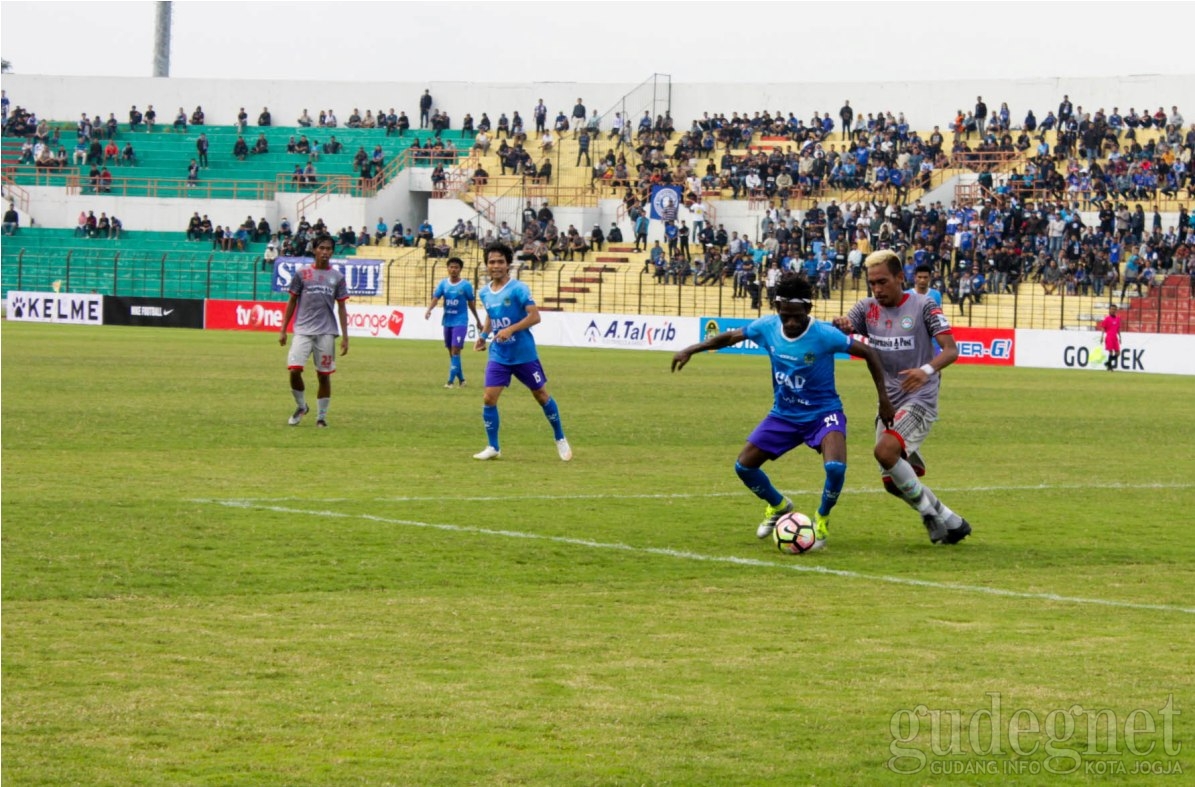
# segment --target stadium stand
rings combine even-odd
[[[284,192],[310,192],[309,209],[328,193],[372,199],[408,167],[428,170],[429,177],[407,188],[425,190],[429,203],[457,203],[458,227],[434,235],[432,244],[373,237],[369,226],[337,228],[341,252],[386,260],[386,285],[380,298],[392,303],[422,303],[446,248],[464,256],[480,279],[480,248],[506,225],[544,309],[741,316],[760,312],[771,264],[805,270],[820,297],[815,313],[831,314],[861,294],[855,258],[874,248],[892,248],[908,261],[929,263],[957,323],[988,326],[1081,327],[1097,317],[1113,291],[1142,304],[1125,312],[1145,325],[1146,300],[1165,292],[1180,299],[1192,265],[1195,127],[1186,128],[1177,110],[1160,118],[1083,112],[1015,126],[1001,108],[980,132],[971,112],[930,131],[912,130],[901,113],[858,113],[849,133],[836,127],[828,111],[805,122],[790,113],[703,114],[678,132],[668,112],[627,121],[620,135],[596,111],[588,134],[576,128],[539,135],[482,114],[476,131],[440,129],[203,126],[159,124],[151,134],[117,123],[115,148],[133,144],[133,161],[116,154],[98,123],[91,140],[73,150],[79,122],[38,123],[30,128],[57,155],[59,166],[39,165],[33,146],[18,137],[5,137],[2,152],[6,192],[14,203],[23,189],[48,186],[95,197],[193,198],[224,206],[231,199],[269,200]],[[220,278],[211,288],[266,297],[257,273],[263,244],[202,252],[163,233],[133,232],[116,241],[73,238],[73,230],[21,230],[5,247],[5,289],[45,279],[71,288],[136,286],[121,268],[159,262],[158,290],[196,291],[199,273]],[[659,266],[634,249],[634,223],[659,185],[679,187],[684,202],[674,223],[689,242],[669,242]],[[597,248],[582,216],[610,218],[626,240]],[[521,205],[545,205],[567,215],[576,230],[522,219]],[[1152,308],[1156,325],[1188,327],[1166,301]],[[1130,264],[1150,281],[1139,298],[1123,284]],[[459,226],[466,216],[478,242],[460,243]],[[741,230],[721,233],[720,213],[727,215]],[[206,168],[195,145],[202,133],[208,144]],[[425,217],[408,216],[410,230]]]

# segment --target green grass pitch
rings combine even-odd
[[[1069,782],[1147,783],[1161,769],[1178,785],[1195,775],[1195,513],[1195,384],[1183,377],[965,367],[945,373],[941,419],[925,448],[931,487],[973,523],[975,535],[956,548],[931,546],[915,513],[880,490],[870,451],[874,392],[863,364],[839,364],[838,380],[850,421],[848,478],[825,552],[790,558],[753,536],[764,507],[736,479],[732,461],[771,401],[764,358],[703,355],[672,375],[669,354],[548,348],[540,352],[577,458],[565,465],[556,456],[549,426],[526,390],[513,388],[501,399],[503,459],[485,464],[469,458],[486,443],[480,417],[483,355],[464,353],[469,388],[444,390],[448,357],[436,343],[355,339],[335,378],[329,430],[290,426],[284,352],[273,335],[4,323],[2,339],[3,555],[3,783],[17,785],[456,785],[664,785],[1031,783],[1070,771]],[[765,468],[804,512],[815,510],[823,476],[816,456],[804,449]]]

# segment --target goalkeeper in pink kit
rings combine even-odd
[[[1103,333],[1103,343],[1106,354],[1105,366],[1109,372],[1114,370],[1121,348],[1120,339],[1121,319],[1118,315],[1118,306],[1111,304],[1106,317],[1097,323],[1097,328]]]

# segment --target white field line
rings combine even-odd
[[[544,495],[450,496],[451,501],[490,502],[494,501],[541,500],[545,501],[648,499],[652,500],[716,498],[742,496],[748,494],[743,488],[735,491],[717,492],[636,494],[609,493],[599,494]],[[1015,491],[1116,490],[1151,489],[1195,489],[1195,483],[1149,483],[1095,482],[1079,484],[1045,484],[990,486],[944,487],[930,486],[937,493],[981,493]],[[274,503],[295,502],[314,503],[351,502],[443,502],[446,496],[393,496],[369,498],[314,498],[285,496],[283,497],[239,498],[238,502],[253,503]],[[877,494],[886,492],[880,486],[844,490],[843,497],[859,494]],[[814,489],[780,490],[787,495],[821,495],[821,487]]]
[[[713,556],[665,548],[639,547],[618,543],[606,543],[583,539],[506,530],[433,523],[323,510],[309,510],[273,505],[265,505],[236,500],[197,500],[193,502],[305,516],[363,520],[391,525],[400,525],[452,532],[544,541],[592,548],[662,556],[695,561],[787,570],[891,584],[1003,597],[1126,609],[1195,614],[1195,608],[1068,596],[1050,593],[1036,593],[948,582],[941,582],[886,575],[876,575],[797,562],[791,560],[771,561],[730,556]]]

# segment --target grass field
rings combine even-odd
[[[771,400],[763,358],[701,356],[673,376],[667,354],[546,348],[541,353],[577,458],[561,464],[542,413],[522,388],[502,398],[503,460],[480,464],[469,457],[484,445],[479,387],[444,391],[447,357],[434,343],[355,340],[336,377],[329,430],[290,426],[284,352],[270,334],[3,324],[3,783],[17,785],[378,785],[660,785],[1036,783],[1070,771],[1069,782],[1190,783],[1195,773],[1195,485],[1191,378],[956,366],[945,375],[942,418],[925,448],[933,488],[972,522],[976,534],[956,548],[931,546],[914,512],[880,491],[870,452],[874,392],[862,364],[841,364],[838,377],[851,425],[849,473],[826,552],[787,558],[753,536],[764,506],[739,484],[732,461]],[[766,468],[806,513],[815,509],[823,475],[814,455],[803,450]],[[481,383],[481,355],[465,354],[470,385]]]

